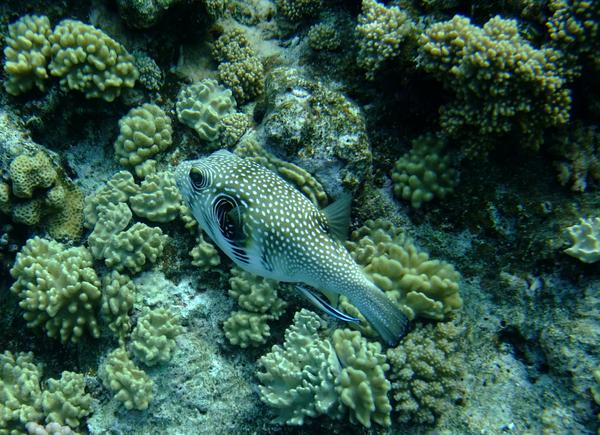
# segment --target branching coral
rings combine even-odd
[[[132,211],[137,215],[153,222],[169,222],[175,219],[180,215],[182,204],[182,199],[178,189],[175,183],[174,174],[170,171],[161,172],[150,174],[142,181],[139,192],[129,198]]]
[[[10,289],[20,297],[20,307],[25,311],[24,316],[29,328],[43,327],[49,337],[59,338],[63,342],[78,342],[86,330],[95,338],[100,336],[96,315],[96,311],[101,295],[100,282],[93,267],[92,254],[84,247],[67,248],[63,245],[54,241],[34,237],[29,239],[17,257],[14,265],[10,272],[16,280]]]
[[[271,352],[259,359],[259,366],[262,371],[256,372],[261,384],[259,388],[261,400],[276,410],[278,422],[293,425],[302,425],[306,417],[325,415],[335,418],[341,418],[345,410],[349,410],[351,420],[357,420],[366,427],[370,427],[373,422],[386,426],[390,425],[391,406],[387,397],[391,384],[384,378],[389,366],[379,344],[367,342],[358,331],[336,330],[331,338],[326,337],[323,321],[315,314],[304,309],[296,313],[293,325],[286,330],[284,346],[274,345]]]
[[[425,202],[431,201],[434,197],[443,198],[452,192],[458,180],[458,173],[451,165],[449,156],[441,153],[446,143],[445,138],[440,135],[428,134],[413,140],[411,151],[404,155],[396,162],[392,175],[394,186],[394,192],[397,197],[405,200],[409,200],[414,208],[418,208]]]
[[[198,267],[203,270],[209,270],[217,266],[222,262],[218,251],[214,245],[210,242],[206,241],[201,232],[197,238],[196,244],[189,254],[192,258],[192,265]]]
[[[112,101],[119,96],[122,88],[134,86],[139,74],[134,64],[132,56],[126,51],[124,47],[97,28],[75,20],[64,20],[55,27],[53,32],[49,37],[52,59],[49,65],[49,70],[53,76],[61,78],[61,85],[69,89],[83,92],[87,98],[101,98],[107,101]]]
[[[102,279],[103,287],[101,302],[101,313],[103,317],[108,323],[109,327],[119,338],[122,341],[131,328],[131,322],[129,314],[133,307],[135,298],[136,287],[132,280],[127,276],[116,271],[112,271]]]
[[[580,219],[580,223],[569,227],[566,230],[571,239],[573,245],[563,251],[567,254],[576,258],[585,263],[593,263],[600,260],[600,217],[585,219]]]
[[[293,23],[319,14],[322,5],[322,0],[277,0],[277,11],[289,21]]]
[[[358,65],[366,70],[366,77],[372,81],[374,75],[386,61],[399,58],[406,55],[414,44],[416,36],[416,26],[405,11],[396,6],[387,7],[374,0],[362,0],[362,12],[358,18],[357,30],[359,51],[357,61]]]
[[[258,346],[265,343],[270,334],[270,328],[267,322],[280,317],[284,311],[286,304],[277,294],[278,284],[274,281],[253,275],[236,267],[231,270],[230,287],[229,294],[236,299],[242,310],[236,311],[225,321],[224,326],[225,334],[231,343],[245,348],[249,346]]]
[[[222,127],[221,123],[226,116],[235,113],[236,106],[236,102],[232,95],[231,90],[219,85],[217,81],[213,79],[206,79],[199,82],[183,87],[178,95],[176,104],[177,114],[179,121],[195,130],[201,139],[208,142],[214,142],[218,139],[220,131]]]
[[[243,103],[252,99],[263,93],[264,84],[264,70],[262,62],[250,44],[243,30],[236,28],[232,28],[227,30],[218,38],[213,47],[212,54],[219,63],[218,69],[220,81],[233,91],[235,98],[238,103]]]
[[[123,403],[126,409],[146,410],[153,396],[152,391],[154,384],[145,372],[137,367],[131,360],[125,348],[121,347],[109,353],[100,371],[104,386],[115,393],[115,398]]]
[[[418,250],[403,233],[388,222],[381,220],[367,221],[363,227],[353,233],[347,247],[356,261],[365,267],[365,271],[377,286],[383,290],[389,298],[401,308],[410,319],[420,316],[440,320],[444,319],[450,312],[463,306],[459,291],[460,274],[450,264],[437,260],[431,260],[427,254]],[[341,307],[353,316],[362,317],[359,311],[348,302],[346,298],[342,296]],[[363,332],[370,335],[372,331],[370,327],[360,327]]]
[[[48,38],[51,33],[51,28],[49,20],[46,16],[25,15],[14,23],[9,25],[6,40],[7,45],[4,50],[5,58],[4,70],[8,77],[4,84],[6,91],[12,95],[18,95],[36,87],[41,91],[45,90],[48,74],[47,65],[50,55],[50,43]]]
[[[182,333],[183,329],[179,323],[179,319],[172,314],[169,310],[162,308],[155,309],[146,311],[138,320],[138,322],[132,334],[132,343],[131,345],[134,356],[148,366],[152,366],[168,362],[171,358],[176,346],[175,339],[178,335]]]
[[[48,379],[46,388],[43,392],[41,401],[43,409],[47,422],[54,422],[74,428],[78,427],[81,419],[85,417],[91,413],[92,396],[85,393],[85,384],[83,375],[78,373],[64,371],[61,375],[60,379]]]
[[[461,16],[456,16],[451,20],[430,25],[420,37],[419,63],[423,69],[438,78],[455,96],[454,100],[441,108],[441,125],[446,132],[453,136],[477,137],[479,141],[488,141],[506,134],[520,135],[522,144],[536,150],[542,144],[544,131],[550,127],[564,125],[569,119],[571,99],[558,51],[549,48],[537,49],[519,35],[517,21],[494,17],[481,28],[471,24],[469,19]],[[470,149],[472,153],[488,151],[485,149]]]
[[[571,190],[578,192],[582,192],[586,190],[589,179],[600,181],[600,133],[596,126],[585,126],[581,123],[577,123],[559,140],[557,152],[563,158],[559,161],[555,162],[558,172],[558,179],[561,185],[571,184]]]
[[[433,424],[437,418],[453,406],[453,402],[459,395],[464,359],[461,353],[457,349],[457,341],[464,330],[451,323],[439,323],[435,325],[429,324],[421,327],[410,333],[397,348],[387,350],[388,361],[391,366],[392,394],[395,404],[395,410],[399,412],[398,418],[401,423],[428,424]]]
[[[140,165],[151,157],[169,148],[172,143],[172,131],[171,120],[160,107],[154,104],[143,104],[142,106],[131,109],[119,122],[120,133],[114,145],[116,161],[125,166],[136,166]]]

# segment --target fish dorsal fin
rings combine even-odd
[[[352,197],[349,193],[343,193],[337,200],[322,210],[327,222],[329,232],[341,241],[347,240],[350,221],[350,216]]]

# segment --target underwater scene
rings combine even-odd
[[[1,0],[0,7],[1,84],[0,89],[0,434],[536,434],[600,434],[600,0]]]

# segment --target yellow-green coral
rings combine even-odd
[[[571,101],[570,91],[566,86],[565,72],[562,66],[560,52],[549,48],[537,49],[519,34],[517,21],[498,17],[491,18],[482,28],[472,24],[468,18],[456,15],[452,20],[431,24],[420,37],[419,64],[425,71],[431,73],[454,93],[454,100],[441,108],[441,124],[446,133],[471,139],[478,148],[469,150],[473,152],[486,152],[478,147],[483,143],[488,149],[495,139],[502,135],[515,134],[524,145],[537,150],[543,141],[543,133],[547,128],[563,125],[569,120]]]
[[[175,182],[174,176],[171,170],[147,175],[140,185],[139,192],[129,198],[131,209],[136,215],[154,222],[169,222],[175,219],[179,216],[182,205],[182,199]]]
[[[284,344],[272,346],[271,352],[261,357],[258,362],[259,369],[257,376],[260,382],[259,391],[261,401],[273,408],[277,416],[275,422],[293,425],[303,425],[306,417],[314,417],[325,414],[336,416],[341,415],[338,397],[335,386],[340,367],[340,363],[331,342],[323,337],[325,325],[316,313],[303,309],[295,314],[293,324],[286,330]]]
[[[332,24],[320,23],[311,27],[307,35],[309,46],[314,50],[320,51],[322,50],[333,51],[339,49],[342,43],[341,36],[337,30]]]
[[[4,52],[5,58],[4,71],[7,75],[7,79],[4,84],[6,91],[12,95],[18,95],[36,87],[41,91],[45,90],[48,74],[47,65],[51,52],[48,38],[52,32],[49,20],[46,16],[26,15],[9,25]]]
[[[254,275],[236,267],[231,270],[232,276],[229,281],[230,285],[229,295],[235,298],[242,310],[233,312],[224,324],[225,334],[231,343],[242,347],[255,346],[265,343],[270,335],[270,328],[267,322],[280,317],[287,304],[277,296],[277,282]]]
[[[101,368],[101,375],[104,386],[115,393],[115,398],[123,403],[126,409],[146,410],[153,396],[152,390],[154,383],[143,370],[139,369],[131,360],[125,348],[121,347],[109,353],[104,364]]]
[[[407,336],[397,348],[387,350],[388,361],[391,366],[390,377],[392,384],[392,395],[399,420],[402,424],[410,422],[418,425],[433,424],[437,418],[453,406],[453,402],[458,396],[464,361],[462,354],[457,351],[457,340],[464,330],[451,323],[439,323],[435,325],[421,325]]]
[[[576,258],[585,263],[594,263],[600,260],[600,217],[594,217],[587,219],[580,218],[580,223],[566,228],[567,233],[571,239],[572,246],[563,251],[571,256]]]
[[[61,79],[61,85],[66,88],[83,92],[87,98],[101,98],[107,101],[112,101],[119,96],[122,88],[127,87],[133,87],[139,75],[133,61],[133,57],[126,51],[124,47],[97,28],[79,21],[66,19],[60,22],[49,37],[52,59],[49,65],[49,70],[52,75]]]
[[[322,5],[322,0],[277,0],[277,11],[291,22],[296,22],[319,14]]]
[[[16,433],[23,433],[25,424],[30,421],[37,421],[43,418],[42,409],[40,383],[42,372],[41,367],[33,362],[33,353],[20,353],[14,354],[9,351],[6,351],[0,355],[0,432],[9,434]]]
[[[43,327],[49,337],[58,338],[63,342],[78,342],[86,331],[95,338],[99,337],[100,333],[96,316],[97,309],[101,295],[100,282],[93,267],[92,255],[84,246],[67,248],[57,242],[36,237],[29,239],[17,256],[15,263],[10,272],[16,280],[10,290],[17,294],[20,300],[19,306],[24,310],[24,317],[29,328]]]
[[[54,422],[74,428],[78,427],[81,419],[85,417],[91,413],[91,409],[92,399],[91,395],[85,393],[85,384],[83,375],[81,374],[68,371],[64,371],[61,375],[60,379],[49,379],[43,392],[41,401],[44,413],[46,416],[46,422]]]
[[[226,116],[235,113],[236,102],[232,95],[232,91],[223,87],[214,79],[205,79],[199,82],[183,87],[178,95],[176,104],[177,114],[179,121],[195,130],[201,139],[208,142],[214,142],[218,139],[220,131],[222,128],[221,123]]]
[[[219,253],[214,244],[205,240],[201,232],[197,238],[196,244],[189,254],[192,258],[192,265],[196,266],[203,270],[209,270],[214,268],[221,263],[221,259]]]
[[[108,323],[109,327],[122,341],[131,328],[131,320],[129,314],[133,307],[135,299],[136,287],[132,280],[126,275],[116,271],[112,271],[102,279],[103,289],[101,301],[101,313],[103,317]]]
[[[93,228],[97,222],[101,208],[110,204],[127,203],[130,197],[139,192],[139,187],[136,183],[131,173],[127,171],[119,171],[111,177],[107,183],[99,188],[92,194],[85,198],[84,215],[84,223],[86,227]]]
[[[131,211],[126,203],[116,202],[118,203],[111,203],[98,207],[98,218],[93,230],[87,239],[88,245],[92,254],[95,258],[100,260],[105,258],[106,252],[110,248],[113,238],[127,227],[131,221],[132,215]]]
[[[115,154],[115,158],[121,165],[128,166],[138,166],[151,157],[169,148],[172,143],[172,131],[171,120],[159,106],[147,103],[132,109],[124,117],[119,120],[120,133],[114,144]]]
[[[156,262],[162,253],[166,239],[161,229],[157,227],[150,227],[143,223],[137,222],[128,229],[117,234],[112,238],[111,243],[104,253],[105,263],[107,267],[120,271],[127,269],[133,273],[137,273],[141,271],[146,264]]]
[[[384,62],[400,57],[414,42],[416,35],[416,26],[405,11],[396,6],[387,7],[374,0],[362,0],[362,12],[358,18],[357,32],[359,51],[357,59],[357,64],[366,70],[366,77],[372,80],[376,71],[380,69]]]
[[[176,346],[175,339],[178,335],[182,333],[183,329],[179,323],[179,319],[172,314],[169,310],[162,308],[155,309],[146,311],[138,320],[138,322],[132,333],[132,341],[131,346],[134,356],[148,366],[152,366],[168,362],[171,358]]]
[[[383,290],[389,298],[401,308],[410,319],[420,316],[440,320],[444,319],[450,312],[463,306],[459,291],[460,274],[450,264],[437,260],[431,260],[427,254],[419,251],[405,236],[402,232],[388,222],[381,220],[373,221],[369,220],[358,230],[353,232],[351,239],[347,245],[354,259],[365,268],[364,270],[377,286]],[[341,306],[351,314],[360,317],[360,313],[343,297]],[[364,333],[371,333],[366,328]]]
[[[391,426],[390,413],[392,409],[387,395],[391,387],[389,382],[385,377],[385,373],[389,368],[384,354],[379,343],[371,343],[362,337],[359,331],[343,330],[335,330],[331,339],[342,368],[336,383],[336,390],[339,394],[340,400],[350,411],[351,420],[357,420],[367,428],[371,427],[371,420],[383,426]]]
[[[46,152],[39,151],[34,155],[21,154],[12,160],[9,169],[9,174],[12,184],[12,192],[16,197],[23,198],[32,198],[34,191],[46,189],[50,187],[55,183],[57,176],[56,170]]]
[[[424,202],[428,202],[436,197],[443,198],[452,192],[458,180],[458,173],[451,165],[449,156],[441,152],[445,145],[445,139],[442,135],[426,134],[413,141],[411,150],[396,161],[392,176],[395,195],[399,198],[409,201],[414,208],[419,208]]]
[[[220,81],[233,91],[235,98],[238,103],[243,103],[256,97],[263,92],[264,84],[264,68],[261,59],[259,58],[246,37],[244,31],[239,28],[230,28],[223,33],[214,44],[212,52],[214,57],[219,63],[218,69]]]

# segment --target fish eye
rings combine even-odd
[[[194,188],[198,190],[204,188],[206,185],[206,179],[203,173],[197,168],[192,168],[190,171],[189,176],[192,184]]]

